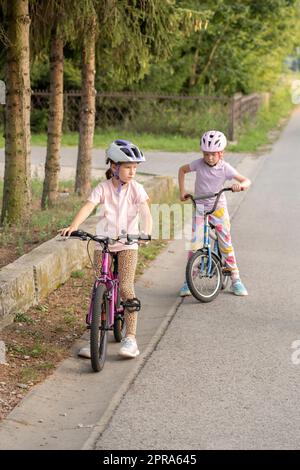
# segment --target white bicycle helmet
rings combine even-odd
[[[110,160],[116,163],[130,162],[133,163],[145,162],[146,160],[142,152],[136,145],[128,141],[124,140],[116,140],[110,144],[110,145],[106,150],[106,157]]]
[[[220,131],[213,130],[205,132],[201,138],[200,144],[202,151],[207,152],[214,152],[223,151],[227,145],[227,141],[226,136]]]

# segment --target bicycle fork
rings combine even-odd
[[[209,230],[208,215],[205,215],[204,224],[204,242],[203,244],[204,248],[207,252],[208,256],[208,260],[207,275],[210,276],[214,273],[211,272],[212,268],[212,264],[211,247],[209,236]],[[201,270],[203,273],[204,269],[204,258],[202,258],[201,261]]]

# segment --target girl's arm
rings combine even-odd
[[[232,191],[234,192],[238,192],[243,190],[247,190],[250,187],[251,183],[250,179],[249,179],[244,176],[240,174],[237,174],[234,179],[238,181],[239,183],[234,183],[232,186]],[[240,182],[242,184],[239,184]]]
[[[181,201],[185,201],[186,199],[186,194],[184,186],[185,174],[191,172],[190,167],[188,164],[180,167],[178,173],[178,179],[180,195],[180,199]]]
[[[149,206],[147,201],[146,201],[141,204],[139,209],[140,221],[140,231],[149,236],[152,232],[152,217]]]
[[[65,228],[60,231],[62,236],[70,236],[73,231],[78,230],[79,225],[85,221],[86,219],[91,213],[97,204],[95,204],[89,201],[87,201],[84,205],[78,212],[75,216],[69,227]]]

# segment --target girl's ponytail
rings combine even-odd
[[[109,168],[105,173],[106,179],[108,180],[112,178],[113,176],[113,172],[111,168]]]
[[[109,169],[105,172],[105,175],[107,180],[112,179],[113,175],[113,172],[111,168],[107,168]],[[106,164],[110,164],[112,163],[112,159],[111,161],[108,157],[106,160]]]

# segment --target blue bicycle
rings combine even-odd
[[[187,263],[186,272],[186,278],[188,286],[193,296],[198,300],[202,302],[209,302],[213,300],[217,297],[221,290],[226,288],[231,272],[226,266],[223,258],[220,252],[218,241],[215,231],[215,226],[209,220],[209,215],[215,211],[221,194],[225,191],[233,191],[229,187],[223,189],[217,193],[207,195],[194,198],[191,194],[187,195],[192,201],[196,212],[197,210],[196,201],[216,197],[213,208],[209,211],[204,212],[204,240],[202,248],[194,252]],[[211,248],[211,239],[213,242],[213,248]]]

